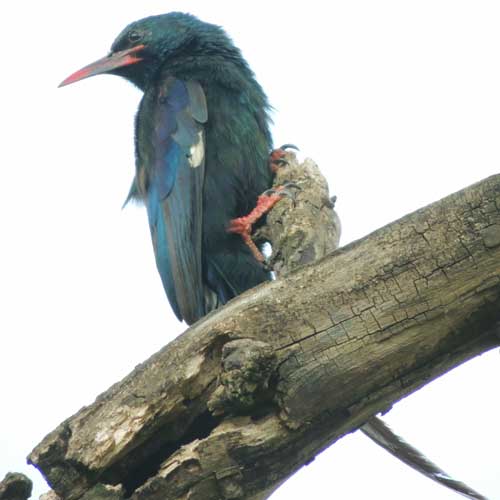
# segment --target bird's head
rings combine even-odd
[[[64,80],[59,86],[64,86],[98,74],[114,74],[125,77],[141,88],[145,87],[164,63],[173,58],[194,53],[207,45],[207,39],[216,44],[231,45],[223,30],[214,25],[203,22],[189,14],[175,12],[162,15],[148,17],[129,24],[118,36],[113,43],[109,54],[77,71]]]

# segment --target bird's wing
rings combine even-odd
[[[157,266],[166,292],[173,309],[178,318],[191,324],[205,314],[201,259],[204,164],[205,152],[203,124],[207,121],[207,109],[205,95],[199,82],[168,78],[157,93],[152,119],[152,154],[149,160],[149,182],[146,202]]]

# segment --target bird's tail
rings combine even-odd
[[[472,500],[488,500],[487,498],[474,490],[464,483],[453,478],[428,459],[427,457],[395,433],[392,430],[383,420],[377,417],[372,417],[368,422],[361,427],[361,431],[376,443],[394,456],[425,476],[454,491]]]

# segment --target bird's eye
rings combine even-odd
[[[141,40],[142,36],[139,32],[135,31],[131,31],[128,35],[128,38],[130,42],[135,43]]]

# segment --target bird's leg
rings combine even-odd
[[[267,192],[258,197],[256,206],[250,213],[245,216],[233,219],[228,224],[227,231],[231,233],[240,234],[244,242],[250,249],[255,258],[260,262],[265,262],[265,258],[253,241],[251,237],[252,229],[253,224],[256,222],[276,204],[282,197],[282,195],[276,193],[266,194]]]
[[[298,150],[298,147],[292,144],[284,144],[278,148],[271,151],[269,158],[269,166],[272,172],[276,173],[279,167],[289,164],[285,157],[287,149],[293,149]]]
[[[285,196],[294,199],[294,194],[286,188],[293,187],[299,189],[301,188],[295,183],[285,183],[287,184],[270,189],[266,191],[258,197],[256,207],[250,213],[245,216],[230,220],[227,230],[228,233],[240,234],[244,242],[250,249],[255,258],[260,262],[265,262],[265,258],[253,241],[251,237],[253,224],[258,221],[261,217],[272,209],[275,204]]]
[[[236,234],[240,234],[244,242],[250,249],[257,261],[264,263],[265,258],[251,238],[253,224],[259,220],[262,216],[271,210],[273,206],[285,196],[294,199],[294,195],[286,188],[293,187],[300,189],[300,187],[293,183],[286,183],[285,185],[270,189],[266,191],[258,197],[256,206],[250,213],[245,216],[233,219],[229,223],[226,231]],[[269,166],[272,172],[276,173],[279,167],[289,164],[285,157],[288,149],[292,149],[299,150],[294,144],[285,144],[280,147],[270,152],[269,159]]]

